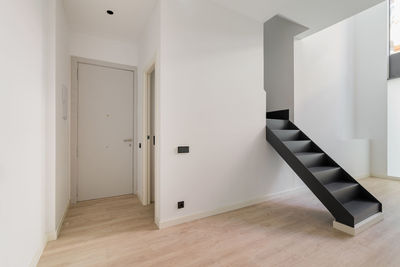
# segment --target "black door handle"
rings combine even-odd
[[[155,145],[155,136],[153,136],[153,145]]]

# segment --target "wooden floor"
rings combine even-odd
[[[142,207],[134,196],[127,196],[91,201],[82,202],[70,209],[65,220],[59,239],[48,243],[38,266],[308,266],[400,266],[400,182],[380,179],[369,178],[361,180],[362,184],[383,202],[385,217],[383,221],[355,237],[351,237],[332,228],[332,217],[317,199],[308,191],[297,192],[291,195],[239,210],[160,230],[152,222],[152,207]]]

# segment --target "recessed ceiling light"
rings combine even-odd
[[[107,10],[106,13],[110,15],[113,15],[115,13],[111,10]]]

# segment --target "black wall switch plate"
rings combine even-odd
[[[189,153],[189,146],[179,146],[178,149],[178,153]]]
[[[180,209],[184,208],[184,201],[180,201],[177,203],[178,209]]]

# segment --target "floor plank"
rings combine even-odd
[[[39,266],[364,266],[400,266],[400,182],[373,178],[361,179],[361,183],[383,203],[385,216],[383,221],[355,237],[351,237],[332,228],[333,217],[309,191],[303,191],[246,208],[160,230],[153,224],[153,206],[143,207],[135,196],[126,196],[82,202],[71,208],[68,212],[58,240],[49,242],[39,262]]]

